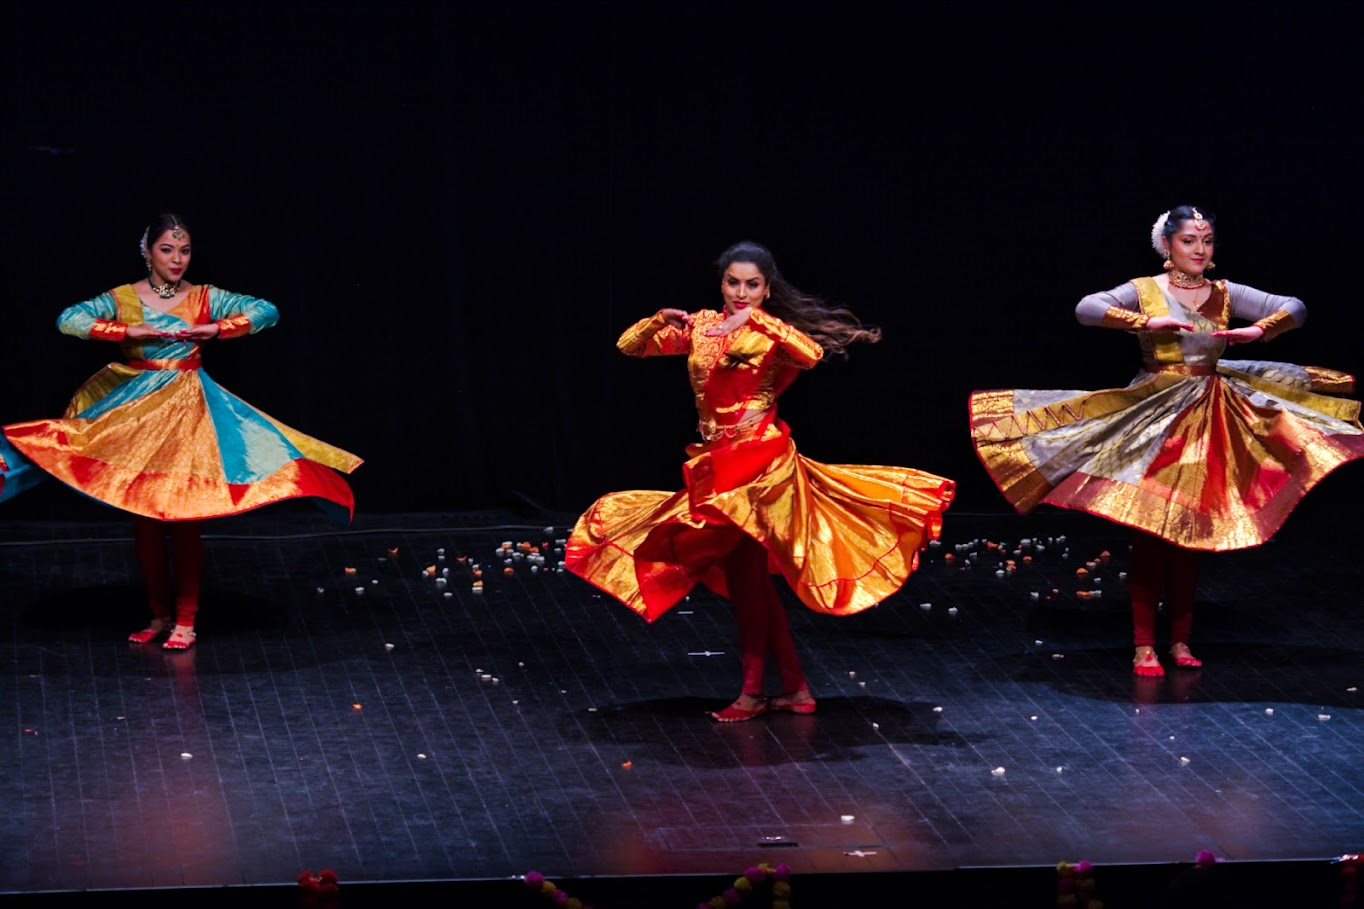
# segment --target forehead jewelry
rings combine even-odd
[[[1192,208],[1192,213],[1195,229],[1200,230],[1204,229],[1207,226],[1207,222],[1201,212],[1196,208]]]
[[[176,225],[171,232],[172,239],[181,240],[185,238],[186,234],[182,227],[180,225]]]

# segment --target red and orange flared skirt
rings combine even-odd
[[[799,455],[785,423],[778,421],[734,438],[692,445],[683,469],[685,488],[675,492],[644,490],[611,493],[596,501],[578,520],[567,545],[566,566],[652,622],[701,583],[724,597],[727,593],[719,563],[744,534],[763,545],[772,571],[781,575],[804,604],[818,612],[844,616],[868,609],[897,592],[916,568],[920,550],[940,533],[942,517],[954,494],[954,481],[901,466],[826,465]]]

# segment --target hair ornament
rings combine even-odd
[[[173,239],[180,240],[185,238],[186,233],[182,227],[178,224],[171,230],[171,235]]]
[[[1164,233],[1170,212],[1168,210],[1159,216],[1153,225],[1151,233],[1151,245],[1156,252],[1163,257],[1169,257],[1169,248],[1165,240]]]
[[[1201,212],[1196,208],[1191,208],[1195,229],[1200,230],[1204,229],[1207,225],[1207,222]]]

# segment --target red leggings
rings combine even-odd
[[[153,618],[164,621],[171,619],[172,588],[174,592],[174,622],[179,625],[194,626],[198,605],[203,558],[200,521],[166,522],[138,516],[133,520],[136,552]]]
[[[1136,646],[1154,646],[1157,611],[1163,593],[1169,615],[1171,644],[1189,642],[1197,578],[1197,553],[1138,530],[1133,536],[1129,581],[1129,591],[1133,613],[1134,641]]]
[[[669,539],[671,558],[682,564],[697,565],[718,557],[718,565],[724,574],[728,595],[736,614],[744,694],[759,695],[763,693],[767,654],[771,652],[780,676],[783,694],[807,688],[793,641],[786,612],[773,580],[765,547],[734,525],[712,525],[701,529],[689,529]]]
[[[807,688],[793,640],[786,611],[772,578],[766,548],[746,534],[740,534],[739,541],[721,563],[736,614],[743,680],[742,693],[762,696],[767,652],[771,653],[778,669],[783,694]]]

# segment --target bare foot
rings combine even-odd
[[[1172,645],[1170,652],[1176,666],[1180,668],[1200,668],[1202,665],[1202,661],[1193,656],[1187,644],[1180,642]]]
[[[803,688],[796,691],[783,694],[771,700],[770,705],[771,709],[799,714],[809,714],[814,712],[816,708],[816,701],[807,688]]]
[[[196,636],[193,626],[180,625],[176,624],[166,642],[161,646],[166,650],[187,650],[195,644]]]
[[[745,694],[740,695],[738,699],[729,706],[720,711],[710,714],[714,719],[720,722],[740,722],[750,720],[762,715],[768,710],[769,700],[763,696]]]
[[[152,618],[147,627],[128,636],[128,641],[137,644],[145,644],[154,640],[164,633],[169,627],[169,621],[157,618]]]
[[[1136,648],[1133,660],[1134,673],[1139,676],[1155,678],[1164,676],[1164,670],[1154,653],[1154,648],[1150,646],[1140,646]]]

